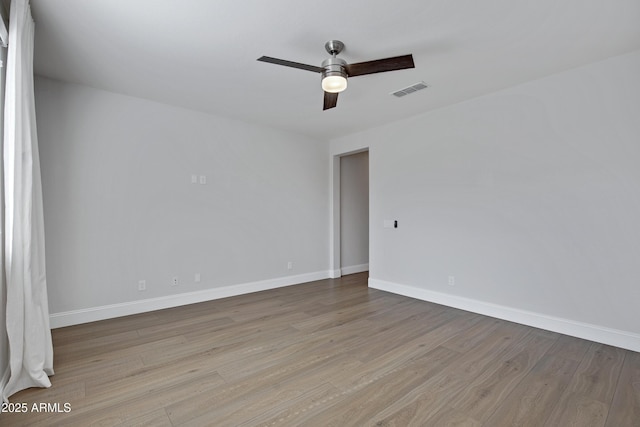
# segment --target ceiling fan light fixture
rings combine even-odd
[[[345,69],[346,62],[339,58],[332,57],[326,60],[322,63],[323,70],[322,75],[322,87],[325,92],[334,93],[338,93],[344,91],[347,87],[347,75]]]
[[[334,93],[338,93],[344,91],[347,87],[347,80],[344,76],[337,74],[339,75],[329,75],[325,76],[322,80],[322,87],[325,92]]]

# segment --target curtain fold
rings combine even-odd
[[[3,401],[7,401],[12,394],[30,387],[47,387],[51,385],[48,375],[53,375],[53,349],[50,329],[45,270],[43,204],[36,128],[33,69],[34,25],[28,0],[12,0],[9,21],[9,31],[4,118],[4,140],[5,242],[5,267],[7,290],[6,324],[9,343],[9,377],[2,394]]]

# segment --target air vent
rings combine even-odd
[[[391,93],[393,95],[397,97],[402,97],[420,90],[424,89],[428,87],[426,83],[423,81],[421,82],[420,82],[410,86]]]

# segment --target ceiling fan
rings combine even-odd
[[[415,67],[412,54],[357,63],[348,64],[342,59],[336,57],[344,48],[344,43],[338,40],[331,40],[325,43],[325,48],[332,57],[323,61],[320,67],[264,56],[257,59],[259,61],[301,69],[314,72],[321,73],[322,77],[322,87],[324,91],[324,103],[323,110],[325,110],[336,107],[338,94],[346,89],[347,85],[347,77],[353,77],[370,74],[411,68]]]

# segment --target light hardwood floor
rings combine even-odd
[[[612,347],[366,288],[367,273],[343,277],[166,310],[53,330],[56,372],[51,389],[30,389],[14,395],[11,402],[41,403],[70,403],[70,413],[1,414],[0,425],[56,426],[122,425],[179,426],[516,426],[640,426],[640,354]]]

